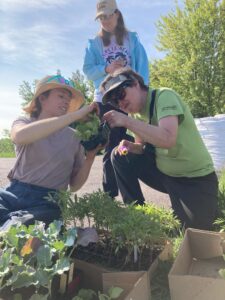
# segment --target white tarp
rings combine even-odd
[[[216,115],[213,117],[207,117],[203,118],[195,119],[195,122],[203,140],[208,150],[212,157],[216,171],[220,171],[223,168],[225,168],[225,114],[219,114],[221,115]]]

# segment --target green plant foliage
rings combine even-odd
[[[33,300],[44,299],[51,295],[51,283],[54,276],[60,275],[64,272],[69,270],[70,266],[70,259],[66,254],[68,247],[74,245],[76,238],[76,230],[72,228],[66,232],[62,232],[62,221],[53,221],[46,230],[44,227],[44,223],[38,222],[34,225],[27,227],[24,225],[14,225],[10,227],[8,231],[0,233],[0,292],[9,287],[13,290],[15,289],[34,286],[37,294],[41,288],[45,288],[46,294],[41,296],[36,294],[32,297]]]
[[[100,121],[97,115],[95,114],[89,114],[88,117],[88,119],[80,122],[77,122],[75,127],[76,131],[76,135],[82,140],[85,141],[89,140],[92,135],[96,135],[98,132],[98,128],[100,124]]]
[[[23,101],[21,105],[22,105],[22,107],[26,106],[32,99],[34,95],[35,85],[36,81],[35,79],[31,85],[29,82],[25,81],[20,85],[19,90],[19,95],[22,97]]]
[[[15,157],[15,151],[14,146],[11,139],[9,138],[4,138],[0,139],[0,157]]]
[[[151,205],[139,206],[132,205],[124,206],[121,202],[113,200],[108,194],[99,190],[96,192],[86,194],[81,197],[77,197],[73,200],[68,192],[63,192],[59,198],[58,202],[62,211],[64,220],[66,224],[72,222],[76,225],[80,224],[82,226],[86,220],[96,228],[99,233],[104,234],[114,247],[116,252],[125,247],[128,251],[127,262],[131,260],[136,262],[141,255],[144,249],[153,247],[157,245],[163,247],[165,240],[170,238],[170,237],[179,227],[179,222],[173,215],[171,210],[159,208],[152,204]],[[133,260],[131,257],[133,254]]]
[[[218,210],[217,219],[214,223],[216,231],[217,230],[221,230],[219,231],[225,232],[225,169],[223,169],[220,174],[219,178],[219,182],[218,201]]]
[[[173,262],[171,261],[159,261],[158,266],[156,270],[156,272],[154,272],[153,277],[151,280],[151,299],[154,300],[170,300],[169,286],[168,279],[168,274],[172,266]]]
[[[179,250],[182,242],[184,238],[184,232],[180,231],[178,235],[175,237],[171,239],[172,247],[172,256],[174,260],[177,257],[178,253]]]
[[[215,0],[185,0],[181,8],[177,3],[176,10],[161,18],[157,25],[158,29],[158,50],[165,53],[165,58],[153,61],[151,68],[151,82],[154,87],[166,86],[175,89],[189,105],[194,116],[201,117],[225,112],[225,46],[225,1]]]
[[[84,96],[87,103],[89,103],[93,102],[94,94],[94,86],[92,81],[87,81],[84,76],[84,74],[83,76],[79,70],[76,70],[76,72],[72,73],[72,78],[70,78],[74,81],[75,85],[76,88],[81,91]]]
[[[218,210],[219,216],[225,215],[225,168],[221,173],[219,179],[219,186],[218,203]]]

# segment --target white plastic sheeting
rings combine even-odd
[[[219,114],[221,115],[216,115],[213,117],[207,117],[203,118],[195,119],[195,122],[202,138],[208,150],[212,157],[216,171],[221,171],[222,168],[225,168],[225,114]]]

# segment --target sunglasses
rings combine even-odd
[[[73,88],[75,88],[75,85],[73,81],[65,79],[64,77],[60,75],[55,75],[57,76],[53,76],[49,78],[46,82],[46,83],[54,81],[59,83],[67,85]]]
[[[112,14],[108,15],[100,15],[98,18],[99,21],[106,21],[111,19],[115,13],[114,11]]]
[[[110,102],[113,106],[118,107],[119,105],[119,101],[123,101],[126,96],[126,91],[124,90],[128,87],[130,87],[134,84],[133,83],[132,81],[125,81],[124,83],[117,88],[112,91],[109,95],[108,98],[108,102]]]

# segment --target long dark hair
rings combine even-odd
[[[42,110],[41,104],[39,98],[42,94],[43,95],[47,98],[49,96],[50,92],[50,90],[49,90],[45,92],[40,95],[35,100],[35,106],[30,115],[32,119],[33,118],[38,118]]]
[[[114,13],[118,13],[119,15],[117,22],[117,26],[116,26],[114,34],[115,34],[116,41],[118,45],[123,45],[123,41],[125,36],[126,36],[128,31],[127,30],[125,26],[124,20],[121,12],[119,11],[121,10],[116,9]],[[102,28],[98,35],[102,38],[104,46],[108,46],[110,44],[110,40],[112,35],[112,33],[106,31]]]

